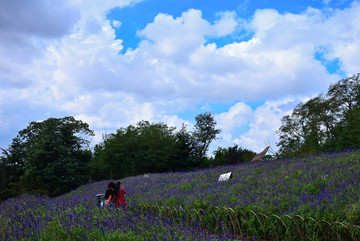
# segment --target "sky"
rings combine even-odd
[[[72,116],[87,123],[96,134],[91,140],[91,146],[102,143],[104,134],[115,133],[117,129],[133,125],[143,120],[157,123],[161,122],[178,129],[184,124],[192,132],[196,115],[207,112],[212,112],[221,133],[211,145],[208,156],[218,147],[227,148],[235,145],[257,152],[270,145],[273,151],[277,150],[278,136],[275,132],[281,127],[281,118],[291,113],[295,106],[327,91],[330,85],[342,79],[360,72],[360,1],[342,0],[221,0],[90,0],[0,0],[0,147],[7,149],[20,130],[27,127],[30,122]]]

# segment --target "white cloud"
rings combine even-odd
[[[187,130],[189,131],[193,129],[193,124],[189,121],[185,120],[181,118],[176,115],[166,115],[161,118],[162,119],[155,120],[153,121],[157,121],[165,123],[168,127],[175,127],[176,129],[176,131],[178,131],[182,128],[183,124],[184,124]]]
[[[341,11],[337,10],[323,25],[324,31],[327,31],[329,35],[326,47],[328,51],[327,55],[328,59],[332,60],[338,58],[340,59],[341,66],[341,70],[351,75],[360,72],[359,68],[360,64],[360,19],[360,15],[358,14],[360,11],[360,2],[354,1],[350,8],[345,9]]]
[[[73,8],[68,2],[59,0],[34,0],[30,1],[12,0],[5,0],[0,2],[0,12],[1,32],[5,32],[15,34],[20,34],[29,35],[47,38],[51,38],[60,37],[69,32],[70,32],[75,22],[79,19],[80,15],[77,9]]]
[[[116,27],[114,28],[119,28],[120,27],[122,23],[120,21],[114,20],[112,22],[112,26]]]
[[[272,9],[258,10],[248,22],[237,18],[234,12],[221,12],[218,20],[212,23],[204,19],[200,10],[189,9],[176,18],[167,14],[158,14],[153,21],[138,33],[142,40],[136,49],[128,49],[126,53],[119,53],[123,48],[122,39],[116,39],[114,27],[121,27],[120,21],[108,21],[105,16],[112,8],[135,4],[140,1],[97,0],[92,2],[80,0],[66,2],[60,1],[28,1],[15,8],[17,1],[6,0],[0,3],[0,76],[1,92],[7,95],[0,97],[0,124],[9,123],[15,114],[8,114],[3,110],[9,108],[11,100],[16,111],[27,109],[40,109],[46,113],[67,113],[88,121],[100,133],[105,128],[113,130],[143,120],[162,121],[172,126],[180,127],[182,122],[191,123],[178,117],[180,113],[189,108],[193,109],[204,101],[239,101],[228,110],[217,115],[218,124],[224,130],[222,143],[237,143],[250,149],[261,150],[265,140],[276,143],[275,131],[279,126],[280,118],[301,98],[326,91],[330,84],[341,78],[338,74],[330,74],[320,61],[313,58],[320,47],[325,50],[324,58],[329,61],[339,59],[342,71],[349,75],[359,72],[360,60],[360,29],[359,20],[360,4],[356,1],[346,10],[321,10],[310,8],[301,14],[280,13]],[[241,24],[245,31],[253,32],[253,36],[250,40],[235,42],[219,47],[215,43],[207,44],[208,39],[234,34]],[[253,111],[245,102],[249,100],[265,100],[272,99]],[[248,126],[249,131],[240,135],[234,131]],[[9,14],[20,16],[10,19]],[[297,96],[292,99],[286,96]]]
[[[278,149],[276,145],[278,141],[277,140],[276,131],[280,128],[281,124],[281,118],[286,115],[290,114],[293,109],[298,102],[299,104],[299,100],[292,97],[285,97],[285,98],[273,101],[268,101],[263,105],[257,108],[252,115],[254,117],[250,119],[250,127],[249,131],[245,133],[240,136],[235,138],[234,142],[238,145],[254,151],[259,152],[269,143],[274,150]]]
[[[164,14],[158,14],[155,18],[153,23],[148,24],[144,30],[138,32],[139,35],[146,39],[140,45],[140,49],[144,51],[148,51],[151,56],[163,58],[169,58],[169,60],[175,60],[177,61],[186,60],[188,54],[192,52],[197,48],[205,43],[204,35],[209,33],[211,26],[206,20],[202,19],[201,11],[192,9],[190,9],[179,17],[175,19],[172,16]]]
[[[219,135],[220,139],[211,144],[214,150],[217,146],[226,147],[232,146],[236,144],[241,147],[258,152],[265,148],[265,145],[270,144],[273,150],[277,150],[277,135],[274,133],[281,127],[281,118],[286,115],[289,115],[296,105],[303,100],[289,96],[277,100],[267,101],[262,105],[258,107],[254,110],[246,104],[241,102],[236,103],[226,112],[216,115],[217,127],[223,131]],[[241,130],[243,129],[248,129],[245,131]]]
[[[252,116],[253,114],[250,106],[246,105],[245,103],[239,102],[234,105],[230,108],[228,112],[224,112],[216,116],[217,123],[219,128],[226,133],[226,132],[230,132],[236,128],[236,127],[240,127],[244,126],[249,123],[247,122],[253,118]]]
[[[225,36],[234,32],[238,24],[235,19],[236,19],[236,15],[235,12],[222,12],[218,14],[220,17],[220,19],[216,21],[212,28],[216,37],[219,36],[219,37],[224,36]]]
[[[260,10],[257,10],[249,26],[255,30],[255,36],[261,38],[263,38],[269,31],[270,30],[278,25],[282,20],[282,16],[274,9],[264,9]]]
[[[80,17],[79,12],[64,1],[55,0],[51,1],[41,1],[37,0],[31,1],[10,0],[0,1],[0,79],[2,86],[20,88],[26,88],[33,83],[31,64],[37,59],[41,58],[49,41],[64,36],[70,32],[75,23]]]

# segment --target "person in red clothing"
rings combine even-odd
[[[126,192],[124,188],[122,186],[120,189],[121,183],[122,182],[117,182],[115,185],[115,207],[117,208],[121,207],[124,210],[126,210],[126,203],[125,196]]]

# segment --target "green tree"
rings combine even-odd
[[[311,99],[304,104],[301,104],[299,109],[295,109],[296,114],[299,118],[300,122],[302,123],[302,127],[304,138],[300,151],[302,153],[314,153],[324,151],[328,150],[327,149],[326,143],[331,143],[335,138],[335,134],[334,130],[337,123],[337,118],[336,114],[338,108],[331,99],[326,99],[323,95],[319,95],[319,96]]]
[[[6,163],[17,163],[21,165],[21,171],[23,171],[23,176],[18,179],[17,188],[23,191],[36,192],[44,193],[53,196],[67,192],[88,180],[88,164],[92,157],[89,147],[89,142],[88,137],[94,135],[92,130],[90,130],[88,124],[70,117],[60,118],[50,118],[41,122],[31,122],[28,127],[20,131],[10,147],[7,151],[8,155],[4,157]]]
[[[279,146],[278,155],[280,157],[291,156],[295,156],[298,154],[304,139],[303,128],[302,124],[303,124],[300,120],[295,114],[293,111],[293,114],[284,116],[281,120],[282,123],[281,126],[277,132],[279,136],[279,142],[276,144]]]
[[[1,180],[0,181],[0,199],[4,199],[9,197],[13,197],[21,193],[25,188],[19,188],[18,181],[19,183],[20,177],[24,174],[25,168],[25,161],[23,155],[23,149],[19,138],[14,138],[13,141],[7,150],[1,148],[2,154],[0,157]]]
[[[194,127],[195,129],[193,133],[194,140],[198,143],[197,144],[198,152],[200,157],[205,157],[209,147],[212,141],[216,139],[216,135],[220,133],[221,131],[220,129],[216,129],[216,122],[214,117],[212,113],[208,112],[206,113],[200,114],[195,117],[196,123]]]
[[[256,154],[255,152],[245,149],[242,148],[237,145],[235,145],[232,147],[224,148],[218,147],[218,149],[214,151],[215,156],[214,157],[213,162],[212,160],[213,165],[233,164],[237,164],[246,162],[250,162],[251,160]]]
[[[279,136],[279,141],[276,145],[280,146],[278,156],[295,156],[309,154],[319,152],[337,150],[347,148],[359,147],[359,112],[358,108],[360,99],[360,82],[359,78],[360,74],[341,80],[330,86],[326,95],[320,95],[296,106],[291,115],[284,116],[282,119],[282,124],[277,133]]]
[[[337,123],[337,119],[334,113],[336,113],[336,108],[331,100],[327,99],[322,95],[320,95],[304,103],[298,104],[294,109],[291,115],[284,116],[282,119],[282,124],[277,133],[279,136],[279,141],[277,145],[280,146],[279,151],[282,154],[279,156],[294,156],[310,154],[325,151],[335,138],[335,128]]]
[[[146,121],[141,121],[135,126],[130,125],[126,128],[121,128],[117,130],[115,134],[110,134],[106,136],[104,142],[95,147],[94,158],[94,162],[98,166],[103,166],[100,172],[102,176],[99,176],[99,172],[94,173],[94,179],[109,178],[117,179],[122,177],[150,172],[158,172],[183,170],[196,164],[196,156],[194,156],[193,143],[191,137],[184,126],[179,132],[175,133],[175,128],[171,128],[162,123],[150,123]]]
[[[360,113],[359,109],[360,103],[360,72],[358,74],[345,79],[341,80],[335,84],[330,86],[328,93],[328,95],[333,102],[338,106],[338,111],[337,116],[340,120],[337,124],[335,130],[335,137],[333,142],[331,143],[334,149],[337,150],[349,148],[360,148]]]
[[[345,79],[343,79],[334,84],[329,87],[328,94],[327,94],[333,101],[337,103],[337,106],[339,106],[341,112],[345,113],[349,111],[352,111],[355,106],[360,103],[360,73],[358,73],[358,74]]]
[[[176,155],[178,159],[177,168],[175,169],[180,170],[189,170],[191,169],[200,167],[202,158],[199,156],[196,147],[196,142],[193,137],[189,132],[187,129],[187,127],[183,124],[181,129],[176,133],[176,141],[177,153]]]
[[[337,135],[336,150],[338,150],[352,148],[360,149],[360,106],[359,104],[355,106],[354,106],[351,111],[347,111],[343,120],[338,126],[337,129]]]

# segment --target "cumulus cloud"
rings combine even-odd
[[[167,58],[170,60],[182,61],[187,59],[187,56],[197,48],[206,42],[205,35],[209,34],[211,27],[210,23],[202,18],[201,10],[190,9],[179,17],[175,19],[170,15],[164,14],[159,14],[155,17],[154,22],[147,25],[146,28],[138,32],[138,35],[146,39],[141,43],[140,48],[150,52],[148,53],[154,57]]]
[[[16,0],[6,0],[0,2],[0,12],[1,32],[6,32],[14,34],[22,34],[50,38],[60,37],[70,31],[74,23],[79,19],[80,15],[78,11],[65,1],[55,0],[47,0],[43,1],[37,0],[26,1]]]
[[[264,105],[259,107],[254,111],[253,116],[249,125],[250,128],[249,131],[238,137],[236,137],[234,142],[240,146],[244,146],[251,150],[259,152],[269,143],[273,149],[277,150],[276,143],[277,145],[277,136],[275,135],[276,131],[280,128],[281,124],[281,118],[286,115],[290,114],[292,110],[299,101],[299,100],[292,97],[287,97],[272,101],[267,101]]]
[[[2,86],[23,88],[28,86],[32,83],[31,68],[28,66],[35,60],[42,57],[43,52],[46,48],[46,45],[50,39],[60,38],[70,32],[73,26],[80,16],[78,11],[64,1],[48,1],[50,0],[43,1],[37,0],[29,1],[11,0],[0,1],[0,66],[0,82]]]
[[[137,4],[138,0],[131,1],[99,0],[89,2],[84,0],[66,1],[19,1],[5,0],[0,2],[0,76],[1,92],[12,98],[0,97],[0,125],[4,126],[11,117],[4,113],[9,99],[20,106],[16,109],[41,109],[40,113],[65,113],[85,120],[100,133],[103,129],[114,130],[141,120],[162,121],[178,128],[184,122],[191,126],[190,120],[183,120],[179,114],[190,108],[194,108],[204,101],[238,101],[227,110],[217,115],[218,124],[223,131],[223,143],[237,143],[250,149],[261,150],[265,138],[274,144],[276,140],[275,130],[279,127],[281,117],[291,109],[301,98],[326,91],[329,85],[341,78],[339,73],[356,74],[360,65],[359,22],[360,3],[355,1],[347,8],[322,10],[310,8],[300,14],[280,13],[273,9],[258,10],[251,19],[240,19],[235,12],[221,12],[214,23],[203,18],[201,10],[189,9],[176,18],[166,13],[160,13],[137,34],[142,38],[137,48],[123,52],[123,41],[116,38],[115,28],[122,28],[120,21],[108,21],[105,14],[113,8]],[[239,27],[248,32],[252,38],[227,44],[221,47],[207,40],[234,34]],[[340,70],[330,74],[322,62],[315,58],[320,48],[326,61],[339,60]],[[247,104],[249,100],[271,100],[254,110]],[[245,133],[236,134],[236,130],[246,128]]]
[[[262,151],[266,145],[270,144],[273,150],[277,150],[277,137],[275,133],[281,127],[281,118],[286,115],[290,114],[293,109],[301,100],[291,96],[287,96],[276,100],[271,100],[267,101],[262,105],[254,109],[250,106],[242,102],[238,102],[231,106],[227,112],[216,115],[216,119],[218,126],[222,131],[219,136],[219,140],[215,141],[213,147],[219,146],[226,147],[232,146],[236,144],[241,147],[258,152]]]
[[[248,125],[249,120],[253,119],[252,115],[253,115],[251,108],[251,107],[242,102],[238,102],[230,108],[228,112],[224,112],[216,116],[217,123],[220,129],[225,133],[230,132],[237,127],[241,127],[246,125],[247,123]]]
[[[360,58],[360,41],[359,43],[360,35],[360,17],[358,13],[360,10],[360,2],[354,1],[351,5],[351,7],[343,10],[335,10],[333,15],[322,25],[323,29],[328,32],[330,36],[324,45],[324,47],[327,51],[326,57],[330,60],[334,59],[339,58],[341,65],[341,69],[346,73],[351,74],[355,74],[359,72]]]
[[[236,16],[235,12],[220,12],[222,13],[218,13],[218,15],[220,18],[219,20],[215,21],[215,23],[212,28],[213,28],[213,34],[216,38],[217,37],[225,36],[234,32],[238,24],[236,20]]]

